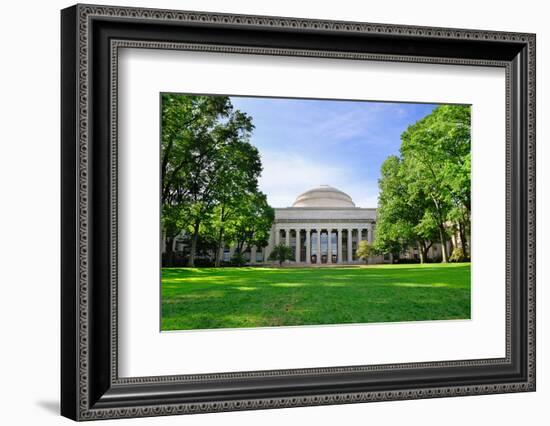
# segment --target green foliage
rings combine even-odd
[[[377,214],[377,222],[375,242],[375,246],[378,251],[385,253],[392,253],[396,255],[414,238],[413,232],[413,228],[416,222],[411,216],[413,212],[414,205],[409,205],[407,197],[407,185],[401,164],[401,160],[396,156],[390,156],[383,163],[381,169],[381,177],[379,181],[380,192],[378,209]]]
[[[234,266],[241,267],[245,265],[247,261],[242,253],[237,252],[235,253],[234,253],[231,259],[231,264]]]
[[[171,94],[162,94],[161,176],[162,226],[168,240],[183,232],[192,235],[189,266],[193,265],[199,239],[206,236],[217,243],[214,252],[219,253],[222,244],[240,241],[242,250],[244,245],[266,243],[265,228],[271,226],[273,215],[264,195],[258,189],[258,179],[262,170],[261,160],[257,148],[248,142],[254,128],[251,117],[241,111],[234,109],[228,96],[202,96]]]
[[[239,199],[239,204],[235,206],[232,216],[226,223],[226,234],[229,239],[237,244],[237,250],[243,251],[252,246],[263,247],[267,246],[271,227],[274,219],[274,210],[269,206],[265,194],[257,192],[246,196]]]
[[[363,240],[361,240],[356,251],[356,255],[359,259],[363,259],[366,263],[367,262],[369,257],[375,254],[375,250],[374,249],[367,241]]]
[[[287,246],[283,243],[280,243],[274,247],[269,257],[270,260],[274,260],[278,261],[280,266],[282,266],[283,262],[287,261],[292,259],[292,255],[293,255],[291,248]]]
[[[452,262],[463,262],[466,258],[466,257],[461,247],[455,247],[449,259]]]
[[[418,247],[424,260],[430,246],[437,241],[444,246],[448,238],[449,231],[460,230],[462,242],[468,238],[470,224],[470,169],[471,165],[470,142],[470,107],[462,105],[443,105],[434,109],[432,113],[410,126],[401,136],[402,142],[399,156],[389,156],[383,164],[379,183],[380,191],[375,248],[381,252],[397,254],[408,247]],[[443,254],[443,261],[448,260],[445,248]]]
[[[162,205],[162,209],[161,220],[162,226],[167,236],[174,237],[178,235],[181,230],[187,228],[189,224],[188,220],[188,216],[185,211],[185,206],[180,204],[171,204],[167,203]]]
[[[412,191],[409,177],[401,159],[395,156],[389,156],[383,164],[379,184],[380,188],[379,205],[377,213],[377,225],[374,244],[376,250],[383,253],[391,253],[397,258],[400,252],[410,246],[420,245],[424,247],[429,245],[431,240],[436,236],[437,225],[425,215],[427,202],[418,192]]]
[[[285,326],[432,320],[470,319],[470,264],[429,264],[425,265],[380,265],[365,267],[297,268],[267,268],[259,267],[198,269],[194,268],[166,268],[162,269],[161,330],[170,330]]]

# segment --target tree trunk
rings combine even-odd
[[[464,257],[467,258],[469,257],[467,249],[466,232],[465,224],[463,221],[459,221],[459,234],[461,242],[461,246],[463,253]]]
[[[442,252],[442,263],[448,263],[448,258],[446,242],[444,226],[440,224],[439,229],[440,240]]]
[[[221,262],[220,256],[220,252],[224,243],[223,241],[224,231],[224,219],[225,205],[222,205],[220,216],[220,220],[221,224],[219,231],[218,239],[217,244],[217,249],[215,255],[215,267],[219,267]]]
[[[425,263],[425,259],[424,244],[418,243],[417,247],[418,247],[419,254],[420,258],[420,262],[421,264]]]
[[[194,262],[196,254],[196,250],[199,232],[200,222],[196,221],[194,225],[192,240],[191,249],[189,257],[188,264],[189,267],[193,267],[195,266]]]
[[[240,254],[244,254],[246,250],[245,249],[245,245],[246,241],[243,239],[237,242],[237,246],[236,248],[238,253]]]
[[[428,252],[430,248],[432,245],[431,241],[430,243],[426,245],[427,244],[423,243],[423,251],[424,261],[427,262],[428,260]]]
[[[220,253],[224,244],[223,238],[224,234],[224,232],[223,228],[224,227],[220,228],[215,256],[215,267],[220,267],[221,262],[221,258]]]
[[[440,206],[439,201],[432,195],[431,197],[435,207],[437,216],[440,240],[442,248],[442,263],[448,263],[448,259],[446,243],[444,224],[444,220]]]
[[[174,252],[173,247],[174,237],[166,237],[165,240],[165,265],[166,267],[170,267],[174,266]]]

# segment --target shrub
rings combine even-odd
[[[214,263],[212,259],[208,258],[196,258],[194,264],[195,262],[195,267],[213,267],[214,265]]]
[[[247,262],[247,261],[242,253],[235,252],[231,259],[231,262],[232,266],[240,267],[245,265]]]
[[[466,258],[462,249],[463,248],[457,247],[455,247],[449,259],[450,262],[463,262]]]
[[[419,264],[421,260],[417,259],[400,258],[396,260],[394,260],[394,263],[401,264]]]
[[[357,258],[364,260],[366,262],[368,262],[368,258],[374,254],[374,249],[367,241],[363,240],[359,242],[359,244],[356,253]]]
[[[278,261],[280,266],[287,260],[291,260],[292,258],[292,252],[291,248],[287,246],[283,243],[280,243],[280,244],[274,247],[269,257],[270,260],[276,260]]]

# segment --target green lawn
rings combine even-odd
[[[162,308],[161,329],[168,330],[286,326],[302,325],[457,319],[470,319],[470,264],[428,264],[423,265],[388,265],[315,268],[163,268],[162,273]]]

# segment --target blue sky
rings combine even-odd
[[[435,104],[390,103],[380,102],[231,97],[234,107],[252,116],[255,128],[251,141],[259,150],[264,168],[260,181],[260,189],[267,194],[269,203],[274,207],[290,207],[297,196],[307,190],[322,184],[331,185],[349,194],[358,207],[377,207],[378,181],[381,164],[388,156],[399,152],[400,135],[407,127],[428,114],[435,108]]]

